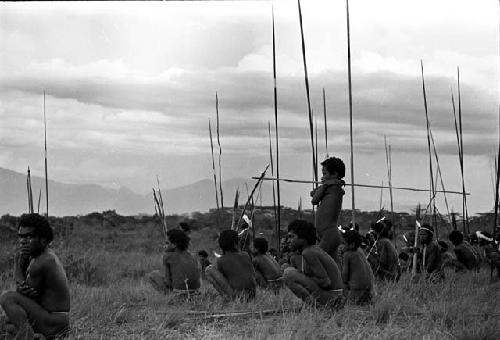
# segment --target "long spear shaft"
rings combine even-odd
[[[212,163],[214,182],[215,190],[215,194],[217,210],[219,213],[219,204],[218,193],[217,180],[215,164],[214,153],[213,140],[212,135],[211,122],[209,118],[209,130],[210,142],[212,159]]]
[[[388,189],[391,187],[385,186],[374,185],[364,184],[357,184],[345,183],[341,185],[348,186],[352,186],[368,188],[375,188],[379,189],[381,188]],[[309,180],[299,180],[291,179],[281,178],[278,180],[291,183],[301,183],[306,184],[315,183],[319,184],[322,182],[316,182]],[[405,187],[399,187],[393,186],[392,188],[395,190],[404,190],[416,192],[432,192],[428,189],[424,189]],[[447,190],[448,191],[439,190],[435,190],[436,193],[440,193],[444,192],[452,194],[462,195],[462,192],[457,191],[453,191]],[[263,180],[277,181],[277,178],[268,177],[264,177]],[[252,179],[257,179],[260,177],[252,177]],[[466,192],[466,195],[470,195],[470,193]]]
[[[44,158],[45,164],[45,174],[46,204],[46,215],[48,219],[49,210],[48,181],[48,175],[47,154],[47,126],[46,121],[45,100],[45,89],[44,91],[44,142],[45,160]]]
[[[271,170],[271,175],[274,176],[274,166],[272,148],[271,129],[271,125],[270,121],[268,121],[268,125],[269,145],[270,162]],[[273,209],[275,226],[275,230],[277,230],[279,226],[277,216],[276,197],[275,184],[276,183],[272,182],[272,189],[273,205]]]
[[[278,258],[281,254],[280,249],[281,244],[280,240],[281,224],[281,209],[280,194],[279,155],[278,121],[277,97],[276,56],[275,31],[274,11],[272,8],[272,29],[273,51],[273,89],[274,107],[275,129],[276,155],[276,174],[277,182],[276,180],[277,200],[277,226],[276,230],[277,242],[277,246]]]
[[[251,192],[248,196],[248,198],[241,213],[237,223],[237,226],[239,226],[242,218],[243,218],[244,215],[248,206],[249,205],[254,194],[259,185],[262,181],[266,173],[268,168],[269,168],[269,163],[264,170],[258,178],[256,178],[257,180],[256,185],[255,183],[254,187]]]
[[[458,109],[459,119],[460,151],[460,164],[461,168],[462,178],[463,191],[465,191],[464,167],[463,144],[462,120],[461,105],[460,77],[459,67],[457,67],[457,75],[458,97]],[[464,229],[467,229],[467,233],[470,233],[469,226],[468,217],[467,200],[464,194],[463,199]]]
[[[303,30],[302,15],[300,3],[300,0],[298,0],[298,5],[300,28],[301,33],[302,51],[303,61],[305,80],[305,84],[307,100],[308,108],[309,123],[311,143],[313,158],[312,164],[313,166],[313,170],[314,180],[318,182],[318,171],[314,139],[314,132],[312,111],[310,101],[310,95],[309,82],[307,68],[305,47],[305,43]]]
[[[391,154],[390,144],[388,147],[387,143],[387,139],[385,135],[384,136],[385,147],[386,155],[387,171],[388,177],[388,181],[390,197],[391,215],[391,220],[394,224],[394,215],[393,202],[392,181],[392,170],[391,157],[390,152]]]
[[[437,170],[439,177],[442,190],[445,191],[444,181],[441,170],[440,165],[438,154],[433,135],[432,130],[430,130],[430,135],[433,148],[434,155],[435,157]],[[449,220],[450,222],[451,220],[449,206],[446,194],[446,192],[444,192],[444,200]],[[437,179],[436,177],[436,181],[437,183]]]
[[[431,197],[435,192],[434,179],[434,175],[432,163],[431,143],[430,138],[430,123],[428,113],[427,100],[426,96],[425,83],[423,67],[423,62],[421,59],[421,66],[422,84],[424,104],[425,113],[426,121],[427,143],[428,146],[429,164],[430,181]],[[433,221],[435,232],[437,235],[437,224]],[[435,217],[435,207],[432,212],[434,212],[433,217]]]
[[[329,157],[328,146],[328,135],[327,122],[327,118],[326,101],[325,90],[323,87],[323,105],[324,121],[324,125],[325,141],[325,145],[326,155],[327,159]]]
[[[349,8],[349,0],[346,0],[346,5],[347,27],[347,36],[348,74],[349,105],[350,133],[350,147],[351,169],[351,182],[354,183],[354,160],[353,137],[353,124],[352,101],[352,90],[351,67],[351,61],[350,38],[350,31]],[[355,190],[353,185],[352,188],[352,225],[355,226]]]
[[[218,95],[216,91],[216,119],[217,127],[216,125],[217,140],[219,151],[218,163],[219,167],[219,182],[220,196],[221,208],[224,209],[223,191],[222,182],[222,177],[221,158],[222,152],[220,140],[219,116],[218,101]]]

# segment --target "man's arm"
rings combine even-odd
[[[25,281],[26,279],[28,265],[29,267],[30,260],[29,256],[24,255],[20,252],[16,252],[14,259],[14,276],[15,282],[19,284]]]
[[[342,279],[344,283],[345,284],[347,285],[349,279],[350,265],[350,254],[348,253],[347,252],[344,256],[343,264],[342,269]]]
[[[329,277],[318,256],[313,253],[306,252],[302,254],[306,263],[308,275],[309,278],[318,284],[321,288],[328,289],[331,285],[331,281]]]
[[[323,184],[324,185],[321,185],[317,188],[312,191],[311,192],[312,200],[311,198],[311,203],[314,205],[318,205],[321,201],[323,197],[327,186]]]
[[[438,256],[438,252],[440,252],[439,248],[437,246],[433,246],[431,249],[427,248],[428,255],[428,259],[426,259],[426,268],[425,269],[427,273],[431,273],[438,269],[438,262],[437,264]]]

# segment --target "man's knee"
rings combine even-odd
[[[292,267],[289,267],[285,269],[283,273],[283,281],[286,283],[294,282],[298,280],[301,274],[296,268]]]

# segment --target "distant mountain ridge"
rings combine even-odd
[[[49,215],[62,216],[76,215],[109,210],[114,210],[121,215],[154,214],[154,209],[152,194],[138,194],[126,187],[115,189],[108,188],[95,184],[65,184],[49,179]],[[213,181],[209,179],[204,179],[185,186],[169,189],[162,189],[166,214],[180,214],[198,211],[203,212],[216,207],[215,200],[215,190]],[[0,167],[0,215],[8,214],[17,215],[27,212],[26,175]],[[245,204],[248,192],[252,190],[256,180],[241,178],[234,178],[223,181],[224,199],[224,207],[232,207],[234,203],[234,197],[236,189],[240,190],[239,204]],[[302,197],[302,204],[304,209],[310,209],[309,196],[310,186],[283,183],[281,187],[281,205],[296,208],[300,197]],[[42,177],[31,176],[35,208],[36,212],[40,188],[42,191],[40,206],[40,212],[45,213],[45,181]],[[373,201],[368,198],[356,200],[356,208],[369,211],[378,209],[377,197],[373,197]],[[262,188],[262,205],[273,205],[272,190],[272,182],[264,181]],[[395,211],[409,211],[413,207],[409,205],[395,204]],[[260,198],[255,204],[261,204]],[[219,204],[222,202],[219,196]],[[254,197],[257,198],[257,192]]]

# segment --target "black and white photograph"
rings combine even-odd
[[[0,1],[0,340],[87,339],[484,339],[500,339],[500,0],[170,0],[156,1]]]

